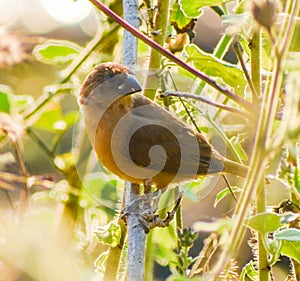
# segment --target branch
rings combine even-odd
[[[182,92],[178,92],[168,91],[163,93],[159,96],[163,97],[167,97],[171,96],[180,97],[197,100],[215,107],[228,111],[233,113],[238,114],[244,117],[247,116],[248,118],[252,118],[252,116],[238,109],[227,106],[217,102],[211,101],[197,95],[190,94]]]
[[[136,281],[144,281],[145,261],[145,254],[146,234],[142,225],[140,222],[138,212],[134,213],[129,213],[127,219],[128,237],[127,235],[128,247],[127,274],[127,280]],[[122,60],[123,64],[134,70],[137,63],[137,38],[127,31],[124,32],[123,51],[123,56]],[[139,25],[138,8],[136,1],[128,0],[123,0],[123,10],[125,20],[130,23],[137,29]],[[125,209],[131,205],[136,198],[140,196],[140,185],[126,181],[125,188]]]

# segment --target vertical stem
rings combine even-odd
[[[268,259],[268,254],[265,248],[264,244],[263,239],[266,239],[265,234],[261,233],[258,233],[258,270],[259,280],[262,281],[268,281],[270,277],[270,269]],[[265,190],[264,179],[262,179],[259,188],[258,186],[257,194],[256,198],[257,198],[256,206],[257,210],[257,213],[261,213],[266,211],[266,197]]]
[[[147,79],[145,84],[145,88],[144,95],[149,98],[153,100],[155,96],[156,91],[159,84],[159,77],[153,73],[157,71],[160,67],[161,61],[161,54],[156,50],[152,48],[151,50],[149,63],[148,68],[148,72]],[[163,47],[165,41],[165,37],[169,15],[169,0],[158,0],[157,7],[157,13],[155,21],[155,28],[158,32],[158,34],[154,36],[154,41]]]
[[[252,103],[259,105],[259,99],[261,90],[261,61],[260,57],[261,39],[261,29],[259,28],[255,30],[251,41],[251,75],[253,86],[255,91],[252,92]],[[258,266],[258,270],[259,280],[263,281],[267,281],[270,277],[270,273],[268,259],[268,254],[264,246],[265,234],[258,233]],[[256,209],[258,214],[266,211],[266,200],[265,187],[263,177],[257,189],[256,198]]]
[[[128,249],[127,272],[127,280],[134,281],[144,281],[145,261],[145,251],[146,235],[144,229],[139,220],[139,215],[137,211],[136,213],[128,214],[127,224],[128,232]],[[128,31],[124,31],[123,52],[123,59],[122,57],[123,64],[133,70],[135,69],[137,61],[137,38]],[[138,4],[137,1],[127,0],[123,0],[124,20],[136,28],[138,28],[139,24]],[[133,201],[139,197],[141,192],[139,184],[134,184],[126,181],[125,186],[125,208],[129,206],[133,203]]]
[[[260,95],[261,81],[261,75],[260,71],[261,63],[260,56],[261,36],[261,30],[259,27],[256,31],[255,29],[251,42],[251,49],[250,47],[251,53],[251,75],[252,81],[255,91],[254,93],[253,91],[252,101],[254,104],[258,104]],[[257,95],[254,95],[256,91]]]

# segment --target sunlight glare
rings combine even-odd
[[[14,25],[12,24],[16,21],[19,10],[19,6],[17,2],[17,0],[12,0],[8,1],[4,0],[0,0],[0,24],[5,26]]]
[[[42,0],[43,5],[46,10],[50,16],[59,21],[65,23],[74,23],[81,20],[82,19],[88,15],[91,10],[92,7],[90,3],[86,0],[75,0],[77,1],[71,0]]]

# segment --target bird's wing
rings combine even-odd
[[[130,114],[131,121],[129,123],[130,130],[129,141],[129,153],[132,160],[135,164],[142,167],[146,167],[151,164],[152,169],[156,167],[163,168],[164,172],[172,173],[193,174],[206,174],[210,165],[212,150],[212,146],[209,144],[204,135],[194,132],[191,127],[184,123],[149,99],[139,94],[133,94],[133,105]]]

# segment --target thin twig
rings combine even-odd
[[[19,144],[17,140],[12,140],[12,145],[16,155],[17,160],[21,173],[21,174],[23,177],[27,177],[28,174],[24,161]],[[27,182],[24,182],[23,185],[23,189],[20,194],[20,195],[21,207],[22,205],[24,212],[26,208],[28,203],[29,197],[29,191],[28,187]]]
[[[197,100],[202,102],[213,106],[230,112],[236,114],[240,115],[244,117],[251,117],[251,115],[238,109],[227,106],[217,102],[211,101],[197,95],[190,94],[182,92],[181,92],[168,91],[161,94],[161,97],[167,97],[172,96],[185,98]]]
[[[240,44],[239,43],[236,39],[233,45],[234,50],[240,63],[244,73],[247,81],[254,97],[257,99],[255,100],[259,99],[259,96],[256,90],[252,80],[250,76],[244,61],[243,58],[243,57]]]
[[[200,130],[195,120],[191,114],[191,113],[188,109],[183,100],[182,97],[179,96],[179,99],[181,103],[189,117],[195,128],[199,133],[200,131]],[[171,73],[170,72],[169,70],[168,73],[168,74],[172,81],[173,86],[175,89],[177,93],[177,87],[173,77]]]
[[[33,185],[37,185],[42,186],[48,189],[54,188],[55,184],[53,181],[45,180],[47,179],[42,179],[43,176],[29,176],[31,177],[17,175],[15,174],[4,172],[0,172],[0,180],[7,181],[23,183],[26,183],[29,187]]]

